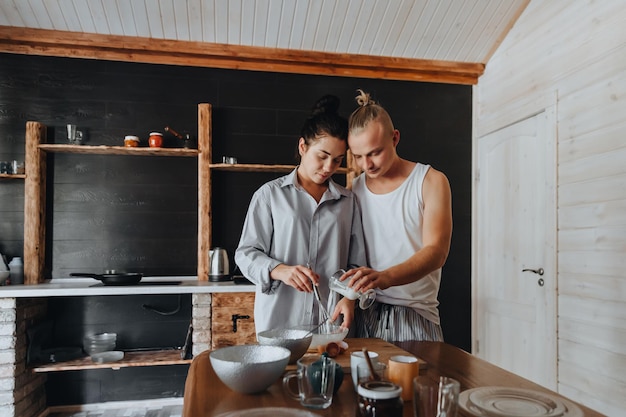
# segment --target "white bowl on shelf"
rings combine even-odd
[[[100,363],[104,363],[115,362],[120,360],[124,358],[124,351],[105,351],[96,353],[90,355],[93,362]]]
[[[98,333],[100,334],[88,335],[83,338],[83,349],[88,355],[92,355],[96,353],[104,352],[109,351],[114,351],[116,347],[116,333]]]

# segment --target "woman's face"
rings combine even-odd
[[[334,137],[325,135],[320,137],[309,145],[306,144],[303,138],[300,139],[298,148],[301,160],[299,168],[299,173],[304,181],[309,181],[320,185],[326,182],[336,171],[340,166],[345,156],[347,148],[346,142]]]

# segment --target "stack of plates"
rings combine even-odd
[[[571,402],[556,396],[546,393],[526,389],[505,387],[481,387],[464,391],[459,396],[459,407],[475,416],[484,417],[584,417],[581,409]]]

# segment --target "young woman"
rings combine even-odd
[[[313,293],[313,285],[317,286],[322,300],[329,300],[328,278],[337,270],[352,265],[366,265],[363,234],[360,211],[355,197],[350,191],[334,182],[331,178],[343,161],[347,149],[348,121],[338,114],[339,98],[328,95],[319,100],[302,128],[298,144],[299,164],[291,173],[262,185],[252,197],[235,257],[236,262],[244,276],[256,284],[255,323],[257,332],[274,328],[283,328],[320,323],[319,307]],[[332,314],[334,306],[323,306]]]

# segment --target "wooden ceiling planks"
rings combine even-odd
[[[320,52],[223,44],[95,34],[15,27],[0,26],[0,52],[64,57],[97,59],[162,64],[306,74],[403,80],[474,85],[484,70],[484,64],[388,57],[353,54]]]

